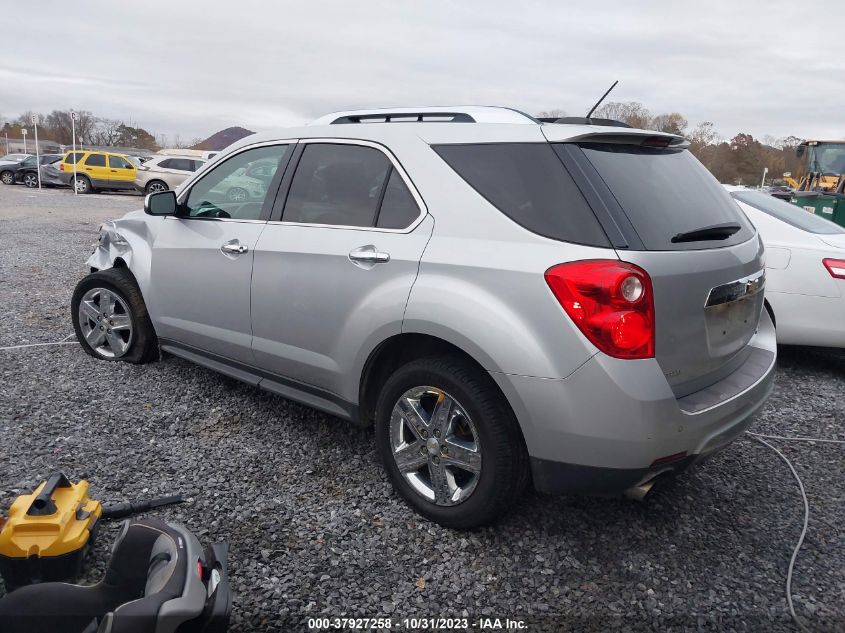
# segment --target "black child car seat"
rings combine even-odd
[[[195,536],[182,526],[156,520],[126,521],[114,547],[105,576],[97,585],[84,586],[55,582],[31,585],[19,588],[0,600],[0,630],[4,633],[168,633],[183,632],[222,633],[227,629],[231,602],[226,566],[227,544],[217,544],[203,550]]]

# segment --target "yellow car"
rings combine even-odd
[[[74,172],[74,163],[76,163],[76,180],[75,185],[77,192],[81,194],[95,192],[99,190],[134,190],[134,181],[137,175],[137,166],[128,155],[99,151],[80,151],[74,152],[66,152],[59,166],[67,185],[73,186]]]

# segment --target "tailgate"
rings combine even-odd
[[[619,252],[621,259],[636,264],[648,272],[653,283],[655,308],[655,356],[676,396],[680,397],[704,388],[735,370],[745,359],[749,351],[747,346],[756,331],[764,300],[763,247],[759,240],[755,238],[742,244],[722,249],[691,251],[657,251]]]

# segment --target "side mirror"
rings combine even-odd
[[[155,216],[162,216],[175,215],[178,207],[175,191],[169,190],[149,194],[145,197],[144,206],[145,213]]]

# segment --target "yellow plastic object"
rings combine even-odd
[[[102,514],[102,505],[88,496],[89,483],[83,479],[75,484],[67,480],[64,475],[57,473],[39,485],[32,494],[19,496],[11,505],[7,518],[0,531],[0,570],[5,572],[18,561],[39,577],[54,576],[49,567],[52,562],[59,563],[55,572],[60,573],[60,568],[76,567],[74,559],[78,558],[80,563],[84,548],[96,533],[96,526]],[[19,578],[12,584],[23,584]]]

